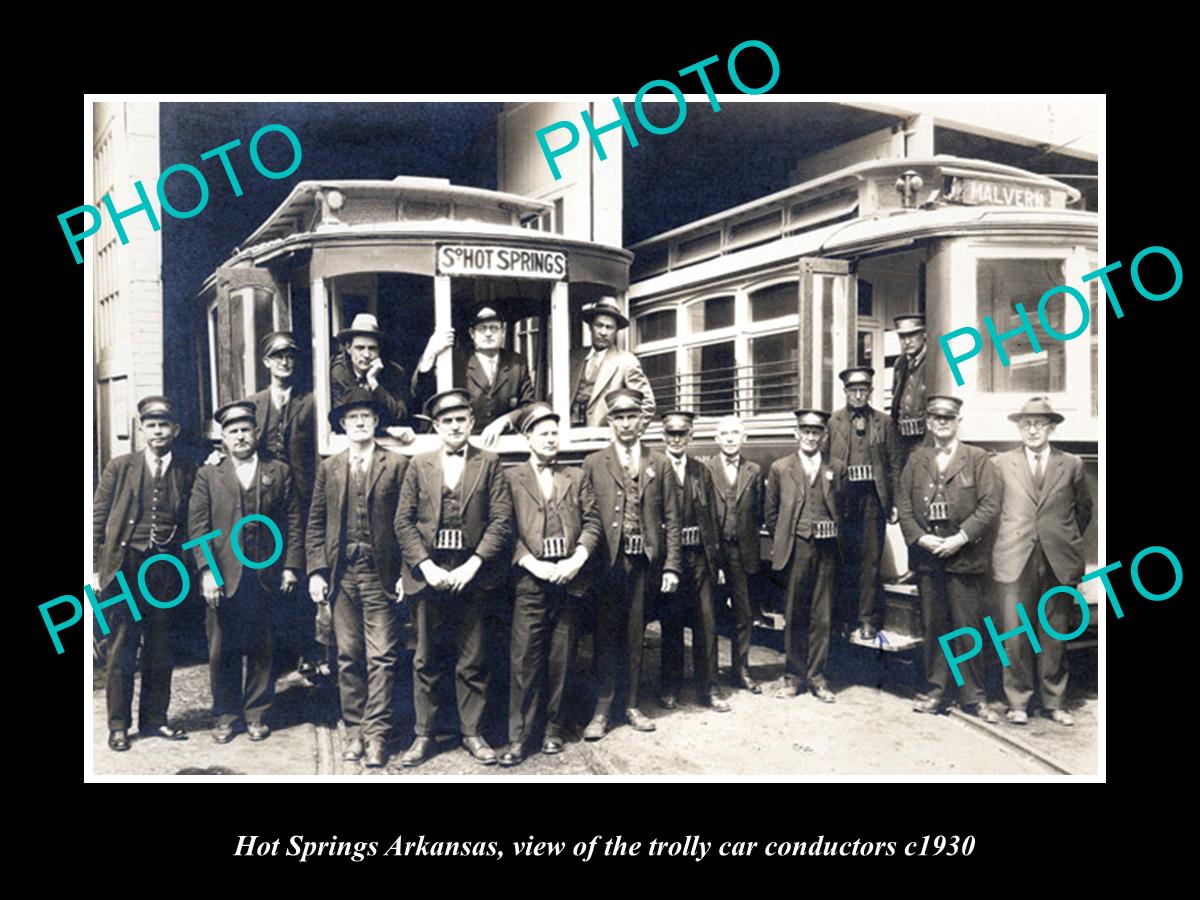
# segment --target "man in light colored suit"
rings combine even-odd
[[[615,346],[616,331],[628,327],[629,322],[613,298],[603,298],[591,306],[584,309],[581,316],[589,323],[592,337],[592,349],[576,366],[572,374],[571,424],[577,426],[600,427],[606,424],[609,410],[607,394],[619,389],[628,389],[639,392],[641,409],[647,421],[655,414],[655,401],[651,387],[636,356]]]
[[[1015,608],[1019,602],[1034,625],[1041,650],[1036,663],[1043,708],[1054,721],[1063,726],[1073,725],[1073,718],[1062,708],[1068,677],[1066,644],[1047,634],[1035,612],[1042,593],[1058,585],[1075,586],[1084,575],[1083,534],[1092,518],[1093,502],[1085,478],[1083,460],[1051,446],[1048,440],[1063,416],[1052,409],[1047,397],[1033,397],[1008,418],[1016,424],[1023,446],[996,456],[993,462],[1003,479],[1003,503],[992,559],[999,608],[997,616],[1005,633],[1022,625]],[[1004,690],[1009,709],[1006,716],[1012,724],[1027,724],[1027,706],[1033,694],[1034,654],[1027,636],[1019,635],[1004,645],[1012,663],[1002,671]],[[1046,622],[1060,635],[1070,632],[1069,616],[1073,600],[1059,593],[1048,600],[1045,609]]]

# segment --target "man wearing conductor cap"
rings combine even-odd
[[[1002,484],[985,450],[961,443],[958,437],[962,400],[950,396],[936,395],[926,398],[926,421],[933,442],[915,448],[904,467],[897,496],[899,520],[904,539],[909,545],[910,566],[917,572],[924,627],[925,676],[932,688],[914,705],[915,712],[940,713],[947,708],[952,673],[938,638],[951,630],[969,627],[982,632],[983,582],[991,560],[990,536],[1000,510]],[[982,657],[977,655],[959,664],[963,681],[958,694],[961,708],[991,723],[999,719],[985,704]],[[955,655],[963,655],[970,643],[961,635],[950,644]]]
[[[93,553],[101,599],[106,600],[136,588],[142,565],[157,554],[181,557],[188,502],[197,467],[171,452],[180,429],[172,402],[163,396],[151,396],[139,401],[137,409],[145,450],[113,458],[105,467],[93,504]],[[109,735],[108,746],[115,751],[128,751],[136,651],[143,641],[139,714],[139,736],[186,740],[184,730],[170,727],[167,720],[173,668],[170,641],[170,610],[148,602],[140,605],[141,621],[134,620],[128,603],[116,603],[105,611],[110,637],[106,676]],[[185,587],[175,568],[160,563],[146,568],[143,591],[165,604]]]
[[[847,466],[848,477],[842,546],[846,555],[839,570],[839,608],[848,616],[851,610],[857,619],[859,640],[874,641],[878,625],[878,606],[882,591],[880,568],[886,524],[898,521],[893,498],[900,473],[898,441],[894,420],[869,406],[874,370],[868,367],[853,367],[840,372],[848,404],[833,414],[830,420],[830,455]]]
[[[900,341],[902,353],[895,363],[891,414],[896,423],[899,435],[900,458],[899,465],[901,470],[914,448],[925,442],[925,407],[928,365],[925,320],[923,315],[907,314],[894,317],[895,328]]]
[[[798,451],[772,463],[766,489],[765,512],[766,526],[773,536],[772,562],[774,571],[785,572],[785,682],[775,696],[785,699],[800,694],[806,685],[821,702],[835,703],[835,695],[829,690],[824,672],[829,650],[832,603],[842,529],[846,466],[838,459],[824,459],[820,449],[824,441],[830,414],[822,410],[800,409],[795,411]]]
[[[491,448],[502,433],[517,424],[523,408],[534,401],[534,390],[527,363],[523,355],[504,349],[505,327],[495,307],[483,304],[475,310],[469,329],[473,350],[457,349],[453,351],[453,384],[464,386],[471,399],[475,433],[480,433],[483,445]],[[435,364],[438,356],[454,345],[454,331],[448,330],[431,336],[414,374],[414,392],[419,398],[428,396],[435,392]]]
[[[541,752],[551,754],[562,752],[565,726],[565,690],[575,639],[576,608],[591,581],[583,568],[601,542],[602,522],[592,492],[584,486],[582,469],[555,467],[559,443],[559,416],[541,402],[525,409],[519,427],[531,449],[528,463],[509,468],[506,473],[512,493],[515,533],[513,557],[516,575],[511,639],[511,674],[509,708],[509,746],[500,754],[499,765],[510,766],[521,763],[535,727],[543,696],[546,700],[546,727]]]
[[[394,523],[403,558],[404,592],[413,601],[417,646],[413,661],[414,678],[415,740],[399,762],[406,767],[416,767],[433,753],[440,706],[440,686],[448,664],[452,659],[458,711],[465,750],[480,764],[495,764],[498,757],[479,732],[489,680],[484,641],[484,623],[487,601],[504,587],[509,563],[509,544],[512,532],[512,502],[508,483],[497,455],[467,445],[474,424],[469,393],[459,388],[434,395],[424,408],[443,444],[439,449],[413,457],[403,478]]]
[[[201,591],[207,605],[206,624],[215,727],[212,737],[220,744],[232,740],[242,717],[251,740],[264,740],[271,732],[264,719],[273,699],[271,597],[278,590],[289,596],[294,592],[305,563],[299,497],[287,464],[259,455],[255,403],[243,400],[222,407],[214,413],[228,455],[219,464],[202,466],[197,474],[188,511],[188,529],[201,579]],[[244,686],[242,666],[244,657],[247,662]],[[251,564],[271,561],[265,568]]]

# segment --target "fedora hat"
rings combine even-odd
[[[337,341],[343,341],[360,334],[373,336],[382,341],[383,335],[379,328],[376,316],[368,313],[361,313],[356,315],[350,325],[337,334]]]
[[[596,316],[601,314],[611,316],[617,321],[619,330],[625,328],[630,324],[628,319],[621,311],[615,299],[606,297],[591,304],[583,307],[581,314],[583,319],[590,324]]]
[[[1061,414],[1053,410],[1046,396],[1037,396],[1027,400],[1020,410],[1007,416],[1010,421],[1018,422],[1021,417],[1037,415],[1046,417],[1056,424],[1064,421],[1065,417]]]

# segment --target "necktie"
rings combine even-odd
[[[632,451],[628,449],[623,451],[623,465],[627,474],[631,479],[636,478],[638,474],[638,470],[635,464]]]
[[[1039,491],[1043,488],[1044,480],[1044,473],[1042,465],[1042,454],[1039,453],[1035,455],[1034,482],[1035,486]]]
[[[156,484],[161,480],[163,472],[163,461],[161,457],[157,457],[155,461],[154,480]]]
[[[585,379],[589,381],[594,381],[598,368],[600,358],[599,354],[592,352],[589,356],[586,366],[585,375]]]

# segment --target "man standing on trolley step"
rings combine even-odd
[[[828,687],[824,672],[829,651],[833,593],[840,551],[840,540],[846,468],[838,459],[823,460],[820,450],[826,436],[829,413],[821,410],[801,409],[795,411],[798,451],[772,463],[766,486],[766,526],[773,536],[773,569],[786,572],[785,615],[785,682],[775,696],[782,698],[798,696],[806,686],[818,699],[831,704],[837,699]]]
[[[242,715],[251,741],[265,740],[271,731],[263,719],[273,700],[271,599],[276,588],[289,595],[295,590],[305,560],[299,498],[286,463],[259,456],[255,404],[239,400],[214,412],[228,456],[215,466],[202,466],[197,474],[189,506],[188,520],[190,541],[200,541],[193,551],[201,577],[201,592],[207,604],[206,623],[216,743],[231,741]],[[244,688],[242,664],[243,656],[247,661]]]
[[[602,524],[593,494],[584,485],[582,469],[555,468],[559,442],[559,416],[541,402],[526,409],[519,425],[531,449],[528,463],[507,469],[513,501],[515,532],[513,559],[516,577],[511,639],[511,674],[509,708],[509,744],[499,756],[500,766],[516,766],[524,758],[543,696],[547,697],[543,753],[555,754],[563,751],[563,734],[566,726],[565,689],[574,649],[577,608],[591,580],[584,567],[601,542]]]
[[[1044,711],[1060,726],[1074,725],[1073,718],[1063,709],[1068,677],[1066,643],[1048,634],[1035,610],[1044,592],[1060,585],[1075,586],[1084,575],[1083,535],[1092,519],[1093,505],[1081,458],[1050,446],[1050,436],[1064,417],[1052,408],[1047,397],[1033,397],[1008,418],[1016,423],[1023,446],[996,456],[993,461],[1003,481],[1003,503],[991,562],[1000,610],[996,618],[1008,634],[1023,625],[1015,609],[1020,602],[1036,632],[1041,652],[1036,657],[1026,638],[1019,635],[1005,646],[1012,663],[1003,669],[1003,686],[1008,705],[1007,720],[1014,724],[1028,724],[1027,706],[1033,695],[1035,663]],[[1072,599],[1060,594],[1050,597],[1045,606],[1045,619],[1059,635],[1069,634]]]
[[[110,636],[106,670],[106,686],[110,750],[128,751],[136,651],[140,642],[144,641],[139,712],[139,736],[185,740],[185,731],[167,725],[173,667],[170,643],[170,610],[149,603],[139,606],[141,621],[134,621],[130,606],[142,564],[159,553],[181,558],[188,500],[197,468],[190,461],[173,456],[172,449],[180,429],[172,403],[164,396],[144,397],[137,406],[145,451],[114,457],[105,468],[93,504],[93,559],[99,572],[95,577],[103,601],[125,592],[131,599],[109,607],[105,614]],[[148,593],[163,603],[179,595],[184,584],[173,566],[158,564],[147,567],[144,580]]]
[[[842,547],[846,555],[839,570],[837,605],[845,615],[853,610],[858,622],[860,640],[874,641],[879,625],[879,603],[882,593],[880,570],[886,525],[899,521],[893,501],[900,472],[898,438],[894,420],[869,406],[874,370],[868,367],[853,367],[840,372],[848,403],[832,415],[830,422],[830,456],[846,465],[848,476]]]
[[[582,317],[589,324],[593,348],[576,366],[572,376],[571,424],[576,426],[599,427],[605,424],[610,407],[607,402],[607,395],[619,389],[631,390],[640,396],[639,405],[647,422],[654,416],[655,402],[652,390],[636,356],[615,346],[616,332],[629,326],[629,321],[621,312],[615,299],[603,298],[582,311]]]
[[[512,504],[509,486],[497,455],[467,445],[474,425],[469,392],[458,388],[436,394],[424,408],[443,444],[438,450],[414,456],[405,474],[395,517],[395,528],[404,558],[404,591],[413,600],[417,645],[413,661],[414,678],[415,740],[399,761],[403,767],[416,767],[433,753],[440,699],[439,690],[447,663],[453,658],[457,703],[464,748],[482,765],[495,765],[498,756],[479,732],[488,682],[484,627],[486,604],[505,586],[512,529]]]
[[[938,638],[953,629],[968,627],[982,631],[984,578],[992,556],[988,539],[1000,509],[1002,484],[986,450],[961,443],[958,438],[962,400],[951,396],[935,395],[927,399],[927,425],[934,442],[915,448],[903,471],[897,501],[900,526],[909,548],[910,563],[917,573],[924,627],[925,679],[933,686],[913,707],[919,713],[940,713],[946,709],[951,673]],[[982,658],[978,655],[961,663],[963,683],[958,692],[960,707],[992,724],[999,718],[986,706]],[[961,636],[954,641],[956,654],[965,649],[966,638]]]
[[[604,399],[613,440],[609,447],[591,454],[584,461],[584,490],[594,493],[604,526],[604,569],[597,600],[595,647],[597,699],[594,715],[583,733],[586,740],[600,740],[607,731],[614,704],[623,709],[630,725],[637,731],[655,731],[655,724],[637,708],[644,634],[644,606],[648,580],[662,565],[661,592],[668,595],[677,589],[681,570],[681,532],[679,522],[679,490],[669,463],[663,456],[641,447],[640,438],[646,424],[643,394],[624,388],[609,392]]]
[[[913,449],[925,442],[926,425],[925,418],[928,364],[927,342],[924,315],[906,314],[894,317],[895,328],[903,351],[895,363],[891,414],[896,423],[899,436],[900,457],[898,467],[901,472]]]
[[[401,555],[394,528],[395,512],[408,458],[380,447],[374,438],[380,421],[380,407],[368,392],[354,389],[328,414],[334,432],[348,435],[348,449],[324,461],[318,469],[306,540],[310,599],[319,606],[333,602],[332,616],[338,652],[338,685],[348,741],[343,758],[350,763],[364,758],[367,767],[382,767],[386,761],[386,743],[393,720],[395,671],[399,653],[395,609]]]

